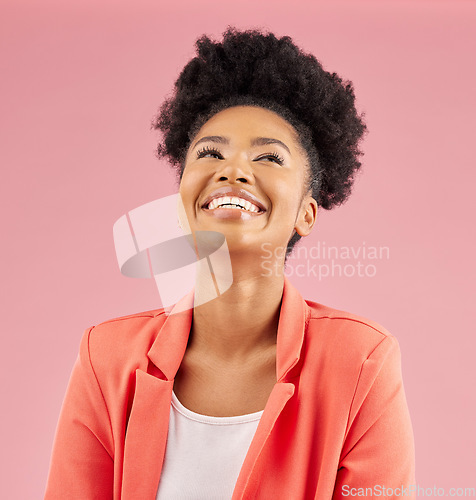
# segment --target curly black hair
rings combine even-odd
[[[177,170],[181,180],[187,150],[196,133],[211,116],[228,107],[239,105],[254,105],[272,110],[288,121],[296,131],[302,147],[306,152],[309,165],[308,186],[319,206],[327,210],[341,204],[349,197],[356,172],[360,167],[358,144],[367,128],[363,120],[364,114],[359,115],[355,107],[355,97],[352,82],[342,80],[337,74],[326,72],[314,55],[305,53],[287,36],[277,38],[274,34],[254,29],[241,31],[229,26],[223,35],[223,42],[214,42],[205,34],[196,41],[197,56],[187,63],[176,81],[173,95],[164,102],[152,122],[152,127],[161,131],[163,138],[157,149],[157,157],[168,159]],[[286,257],[299,239],[299,235],[295,233],[288,243]]]

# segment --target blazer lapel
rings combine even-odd
[[[136,372],[136,389],[126,434],[124,452],[124,462],[122,488],[122,500],[155,498],[164,457],[167,437],[168,424],[173,381],[162,380],[139,369]]]
[[[167,439],[171,400],[175,375],[183,359],[190,331],[193,309],[193,291],[177,303],[177,310],[183,311],[175,314],[174,310],[168,315],[148,353],[148,357],[153,364],[149,364],[148,372],[140,369],[136,370],[135,391],[125,437],[122,488],[122,500],[155,499],[163,464]]]
[[[232,500],[238,500],[251,498],[255,498],[256,492],[259,485],[259,477],[252,475],[252,471],[267,440],[271,433],[277,419],[288,401],[294,393],[295,387],[292,383],[281,383],[276,383],[271,393],[248,451],[238,477],[233,494]]]

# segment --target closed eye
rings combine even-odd
[[[284,163],[284,158],[283,158],[277,153],[271,153],[264,155],[254,160],[255,161],[269,160],[270,161],[278,164],[281,165]]]
[[[220,159],[224,159],[220,151],[215,148],[207,146],[197,151],[197,159],[208,157],[214,157]]]

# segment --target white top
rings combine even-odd
[[[171,406],[166,450],[156,500],[230,500],[245,457],[257,427],[263,411],[233,417],[217,417],[198,414],[184,407],[173,392]]]

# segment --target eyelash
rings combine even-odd
[[[221,152],[217,149],[209,146],[205,146],[205,147],[197,151],[197,159],[203,158],[208,154],[213,154],[220,157],[219,159],[223,159]],[[284,162],[284,158],[280,156],[277,152],[271,152],[273,153],[268,153],[259,157],[257,160],[260,160],[266,158],[272,158],[281,166]]]
[[[197,159],[202,158],[207,154],[214,154],[223,158],[220,152],[215,148],[207,146],[206,146],[201,149],[197,151]]]

